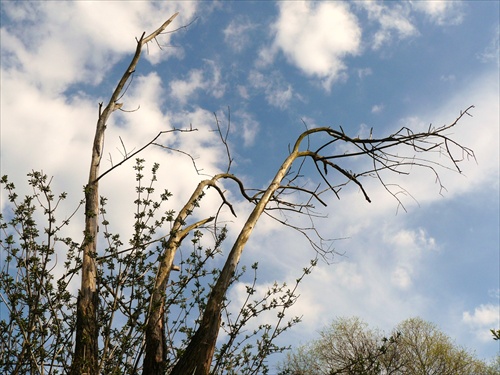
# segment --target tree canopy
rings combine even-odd
[[[388,336],[376,329],[371,329],[368,324],[356,317],[349,318],[337,318],[331,324],[320,331],[318,339],[294,349],[292,353],[287,353],[287,358],[280,366],[281,374],[298,375],[320,374],[367,375],[397,374],[406,375],[457,375],[498,374],[500,370],[499,361],[489,364],[477,358],[470,350],[456,345],[451,338],[441,331],[436,325],[418,318],[410,318],[399,323]]]

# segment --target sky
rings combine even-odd
[[[404,319],[417,316],[435,323],[452,338],[487,360],[500,350],[488,330],[499,327],[499,137],[499,1],[302,2],[221,1],[217,2],[80,1],[74,2],[1,2],[1,173],[27,192],[26,173],[41,169],[52,178],[54,192],[66,191],[70,198],[61,208],[61,218],[70,213],[80,199],[88,173],[91,146],[100,102],[106,102],[135,50],[135,39],[156,29],[175,12],[180,12],[165,34],[149,45],[123,98],[123,111],[116,111],[107,124],[104,169],[120,161],[124,152],[140,148],[162,130],[196,128],[197,132],[164,134],[161,143],[193,155],[200,173],[194,171],[192,160],[185,155],[150,147],[142,155],[150,167],[154,161],[161,164],[158,185],[172,192],[171,207],[178,209],[202,178],[227,170],[227,153],[216,130],[215,112],[224,132],[230,119],[228,142],[233,160],[230,170],[250,188],[263,188],[273,177],[299,134],[307,127],[329,126],[351,135],[384,137],[404,126],[419,130],[451,123],[470,105],[476,106],[449,135],[474,150],[477,159],[461,162],[462,174],[443,169],[439,172],[446,190],[441,191],[433,175],[416,169],[407,177],[392,177],[411,194],[403,198],[406,210],[375,181],[365,181],[372,203],[366,202],[355,185],[344,188],[339,199],[333,194],[323,194],[327,207],[316,206],[324,218],[314,220],[319,233],[331,239],[337,255],[327,263],[322,260],[298,288],[301,296],[289,314],[303,316],[302,323],[281,339],[283,343],[300,344],[316,337],[319,330],[338,316],[358,316],[374,327],[388,331]],[[275,281],[292,284],[315,253],[303,235],[265,217],[258,224],[243,254],[242,264],[260,263],[258,289],[263,291]],[[133,162],[128,162],[101,181],[102,195],[107,195],[117,231],[130,231],[134,196]],[[235,238],[251,208],[227,181],[224,186],[237,214],[237,219],[222,211],[230,231],[230,240]],[[208,194],[198,215],[211,215],[221,204],[216,194]],[[313,168],[306,168],[303,182],[311,187],[322,181]],[[228,294],[235,303],[244,299],[245,279]],[[82,211],[67,231],[77,239],[81,234]],[[292,224],[309,225],[302,216],[287,215]],[[5,195],[2,191],[2,212],[6,209]]]

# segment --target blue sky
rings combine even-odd
[[[292,313],[303,316],[303,322],[283,341],[301,343],[315,336],[315,332],[337,316],[360,316],[371,325],[388,330],[402,320],[416,315],[434,322],[459,343],[476,351],[480,357],[490,358],[499,350],[488,330],[499,326],[499,7],[498,1],[304,2],[61,2],[1,2],[1,172],[21,186],[27,172],[41,169],[53,177],[54,190],[67,191],[74,201],[62,209],[68,212],[79,199],[87,174],[98,103],[107,99],[136,47],[134,38],[154,30],[175,12],[180,12],[169,30],[186,25],[196,18],[190,26],[159,38],[162,49],[151,43],[123,100],[125,110],[141,109],[133,113],[117,112],[108,125],[105,154],[120,161],[120,136],[129,150],[140,147],[162,130],[193,125],[197,133],[167,136],[162,141],[192,154],[205,174],[226,170],[226,155],[215,133],[214,111],[225,126],[228,105],[231,110],[230,145],[234,162],[231,170],[251,187],[263,187],[273,176],[294,140],[307,125],[341,127],[352,136],[365,135],[372,126],[375,136],[385,136],[405,125],[419,130],[450,123],[471,104],[476,106],[454,131],[454,137],[475,151],[478,160],[462,163],[463,175],[443,170],[441,175],[447,189],[441,195],[432,175],[416,171],[400,181],[419,203],[405,199],[407,213],[397,208],[397,202],[378,185],[366,183],[373,203],[368,204],[354,186],[344,190],[341,200],[325,195],[328,207],[320,211],[328,217],[315,223],[325,238],[347,238],[334,243],[339,254],[329,266],[321,262],[300,288],[301,296]],[[275,280],[292,282],[315,254],[303,237],[271,220],[263,219],[247,246],[243,263],[261,262],[260,287],[262,291]],[[142,157],[161,164],[159,185],[174,192],[174,209],[184,201],[199,179],[187,157],[150,148]],[[122,203],[133,201],[131,166],[122,167],[101,185],[116,213],[116,228],[130,230],[130,207]],[[235,236],[250,208],[227,184],[239,218],[230,221],[231,236]],[[202,208],[211,213],[220,205],[215,195],[209,195]],[[238,285],[229,293],[235,302],[244,297]],[[81,232],[79,218],[70,232],[77,239]],[[308,184],[320,181],[311,168]]]

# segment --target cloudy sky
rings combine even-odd
[[[477,159],[462,163],[463,175],[442,169],[441,178],[447,190],[441,191],[432,174],[417,172],[399,181],[413,196],[404,198],[406,213],[382,187],[367,180],[370,205],[353,185],[342,192],[340,201],[332,194],[322,196],[329,206],[319,211],[327,217],[314,223],[325,238],[343,238],[333,243],[338,254],[329,265],[322,261],[301,286],[293,313],[304,319],[283,341],[302,344],[336,316],[359,316],[375,327],[388,330],[404,319],[417,315],[435,323],[460,344],[475,350],[480,357],[489,358],[499,351],[488,330],[499,325],[499,5],[496,1],[306,2],[168,2],[126,1],[30,2],[1,2],[1,175],[6,174],[23,190],[29,170],[42,170],[52,177],[55,192],[68,191],[70,198],[59,215],[66,216],[81,198],[87,174],[99,102],[106,101],[135,49],[135,38],[153,31],[175,12],[180,12],[167,33],[148,46],[122,102],[124,111],[116,111],[107,126],[104,169],[121,160],[123,152],[139,148],[164,129],[194,127],[197,132],[165,135],[160,143],[190,153],[205,175],[227,170],[227,154],[215,131],[214,111],[225,130],[229,108],[232,115],[228,141],[234,161],[230,169],[251,188],[262,188],[269,182],[304,126],[341,126],[351,137],[367,135],[371,127],[376,138],[389,134],[404,126],[419,129],[451,123],[470,105],[476,106],[451,135],[475,151]],[[275,280],[292,283],[315,254],[304,237],[272,220],[262,220],[247,247],[242,263],[261,262],[259,285],[262,291]],[[186,155],[151,148],[142,155],[150,165],[155,161],[161,164],[158,186],[173,191],[172,208],[178,208],[204,176],[198,175]],[[125,164],[102,180],[102,194],[109,197],[117,228],[127,231],[131,226],[134,194],[132,163]],[[250,209],[230,183],[225,185],[239,217],[227,217],[233,239]],[[210,194],[201,208],[210,216],[221,202]],[[311,186],[321,181],[311,167],[303,181]],[[75,238],[81,236],[81,217],[68,229]],[[238,285],[229,294],[234,301],[244,298]],[[301,217],[288,216],[295,225],[307,225]]]

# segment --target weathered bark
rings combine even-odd
[[[164,374],[166,369],[166,357],[168,348],[166,343],[164,315],[165,311],[166,295],[166,288],[175,255],[183,240],[191,231],[204,225],[214,220],[214,217],[207,218],[185,227],[185,222],[187,218],[198,205],[201,198],[206,187],[212,187],[216,189],[224,203],[229,207],[234,215],[234,212],[231,206],[225,199],[223,191],[217,185],[217,180],[225,178],[235,178],[231,174],[217,174],[211,180],[204,180],[200,182],[188,201],[179,212],[172,227],[170,236],[162,253],[159,257],[160,260],[154,287],[151,297],[148,320],[146,329],[145,346],[145,356],[143,366],[143,374],[151,375]]]
[[[221,313],[224,296],[228,289],[244,248],[258,220],[276,191],[280,186],[281,182],[286,175],[290,167],[297,158],[305,155],[298,150],[301,142],[310,132],[306,132],[299,137],[292,152],[283,163],[274,178],[249,216],[230,252],[216,284],[213,288],[206,306],[200,326],[191,340],[184,353],[172,371],[170,375],[183,375],[187,374],[198,375],[206,375],[209,373],[213,355],[221,321]]]
[[[221,322],[221,318],[220,309],[207,306],[200,327],[192,338],[184,354],[175,366],[170,375],[183,375],[188,374],[192,375],[207,374],[209,373],[213,355],[215,350],[215,345],[214,338],[217,338],[219,329]]]
[[[94,181],[99,170],[100,157],[100,151],[102,147],[104,129],[100,125],[98,121],[92,156],[92,162],[89,179],[89,183],[85,190],[85,197],[86,201],[85,210],[85,228],[83,246],[82,275],[82,283],[77,302],[76,340],[75,351],[71,371],[72,374],[97,374],[98,358],[98,338],[97,307],[98,299],[96,289],[96,277],[97,271],[95,261],[96,246],[98,203],[98,183]]]
[[[100,115],[97,123],[97,127],[93,145],[89,181],[85,189],[85,228],[82,249],[83,254],[81,275],[82,279],[77,304],[77,314],[75,348],[71,370],[71,375],[86,374],[92,375],[97,374],[98,362],[98,333],[97,310],[98,299],[96,287],[97,270],[95,260],[97,248],[98,214],[99,207],[98,184],[97,178],[99,170],[104,138],[105,124],[107,119],[112,111],[113,103],[110,103]]]
[[[209,373],[220,325],[224,297],[228,289],[244,248],[256,224],[267,205],[275,196],[276,191],[282,187],[281,183],[295,160],[299,158],[308,157],[312,159],[320,175],[326,183],[329,189],[338,196],[338,189],[331,185],[326,176],[329,170],[334,170],[345,178],[347,182],[341,182],[338,186],[346,185],[350,181],[354,183],[359,187],[367,201],[371,201],[359,179],[363,176],[376,176],[389,193],[402,205],[398,197],[388,189],[379,172],[386,170],[395,173],[408,173],[397,169],[404,165],[417,166],[430,169],[438,177],[435,167],[441,164],[419,158],[415,159],[413,155],[389,154],[386,149],[402,146],[406,146],[414,153],[434,151],[438,150],[448,156],[450,160],[459,173],[458,163],[461,159],[456,159],[452,153],[451,146],[458,147],[463,156],[474,157],[472,150],[462,146],[442,134],[457,124],[461,117],[468,113],[469,107],[466,111],[461,113],[454,123],[435,129],[429,128],[428,132],[414,133],[407,128],[403,128],[388,137],[377,139],[370,139],[349,138],[343,131],[339,132],[327,127],[315,128],[306,131],[299,136],[291,153],[283,163],[273,180],[256,205],[246,222],[230,252],[219,277],[209,297],[200,325],[184,353],[172,371],[170,375],[205,375]],[[332,160],[337,159],[350,158],[356,156],[367,156],[373,164],[373,169],[357,173],[343,168]],[[322,133],[331,138],[325,142],[315,151],[308,150],[298,151],[302,140],[315,133]],[[354,151],[324,156],[319,153],[337,141],[349,143],[355,146]]]
[[[130,76],[134,71],[140,57],[142,46],[155,38],[171,23],[178,13],[176,13],[157,30],[144,39],[144,34],[137,43],[136,51],[129,66],[123,75],[113,93],[107,106],[101,112],[102,106],[100,104],[99,113],[93,145],[90,170],[88,182],[85,188],[85,224],[84,239],[82,245],[82,264],[81,275],[82,279],[77,304],[77,320],[76,327],[75,348],[71,370],[71,375],[96,375],[98,371],[98,325],[97,314],[98,298],[96,286],[97,269],[96,264],[99,203],[99,192],[98,187],[100,164],[104,143],[104,135],[107,121],[113,111],[120,108],[121,104],[117,102]]]
[[[177,216],[172,227],[170,236],[160,257],[160,262],[158,269],[154,287],[151,297],[148,320],[146,330],[145,345],[145,356],[143,366],[143,374],[164,374],[166,367],[166,359],[167,349],[164,324],[165,292],[170,273],[176,252],[185,237],[193,230],[213,220],[213,216],[185,227],[185,222],[187,218],[197,205],[203,193],[204,188],[213,182],[210,180],[205,180],[200,182],[188,201],[180,211]]]

